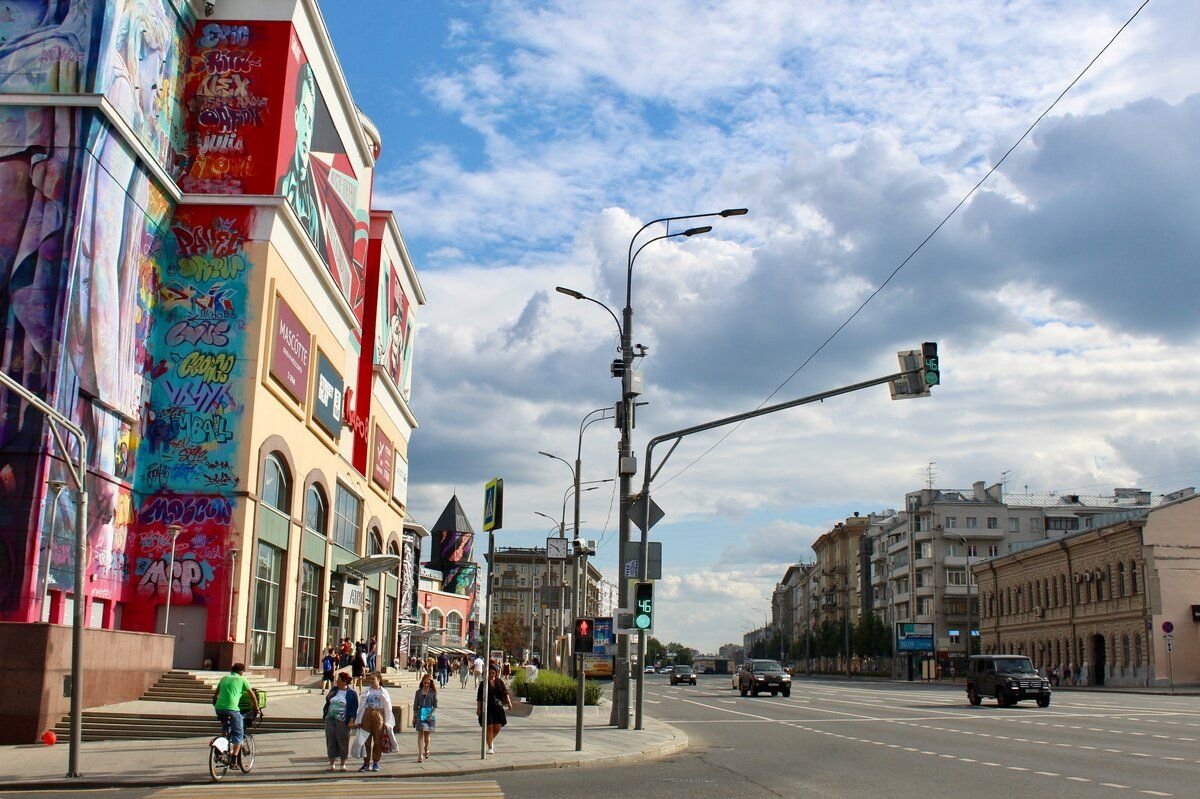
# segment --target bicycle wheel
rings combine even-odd
[[[227,755],[219,750],[215,744],[215,739],[210,744],[208,766],[211,779],[215,782],[220,781],[225,775],[229,767],[229,760]]]
[[[249,773],[253,767],[256,753],[254,738],[251,734],[246,733],[242,742],[241,749],[238,759],[238,766],[243,773]]]

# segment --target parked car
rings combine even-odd
[[[658,673],[663,674],[671,674],[673,670],[673,666],[665,666],[659,668]]]
[[[656,668],[652,666],[648,666],[644,668],[644,673],[648,674],[652,674],[656,673]]]
[[[785,672],[778,662],[774,660],[755,660],[746,660],[738,674],[738,690],[742,696],[750,695],[755,696],[764,691],[768,691],[774,696],[780,694],[786,697],[791,695],[791,676]]]
[[[689,665],[680,665],[673,668],[670,677],[670,685],[677,685],[683,683],[689,683],[693,686],[697,684],[696,674],[693,668]]]
[[[980,705],[983,697],[994,697],[1000,707],[1009,707],[1023,700],[1034,699],[1039,707],[1048,707],[1051,700],[1051,683],[1039,674],[1028,657],[1019,655],[977,655],[968,660],[966,691],[970,705]]]

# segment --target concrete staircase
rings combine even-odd
[[[228,672],[172,670],[163,675],[146,693],[141,699],[149,701],[211,704],[213,692],[217,684]],[[309,695],[308,689],[260,676],[247,672],[245,676],[253,689],[266,691],[269,711],[272,698]]]
[[[220,725],[213,714],[161,715],[148,713],[85,711],[83,715],[82,737],[84,741],[151,739],[168,739],[212,736],[220,733]],[[318,730],[323,728],[323,722],[318,718],[276,718],[269,715],[269,707],[267,716],[251,730],[255,735]],[[54,728],[61,741],[69,736],[69,716],[65,716]]]

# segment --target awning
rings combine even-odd
[[[435,655],[442,654],[453,655],[472,655],[476,653],[472,650],[461,647],[454,647],[430,645],[427,648],[428,653]]]
[[[338,566],[337,571],[350,574],[354,576],[363,577],[397,569],[401,560],[399,555],[375,554]]]
[[[404,530],[413,532],[419,537],[428,537],[430,534],[428,530],[406,511],[404,517],[403,526]]]

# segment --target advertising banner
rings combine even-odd
[[[613,628],[613,617],[599,617],[594,619],[593,632],[593,654],[599,656],[611,656],[616,654],[615,647],[616,643]]]
[[[342,426],[342,419],[344,384],[341,376],[325,356],[318,352],[316,400],[313,410],[314,421],[331,436],[335,439],[339,438]]]
[[[896,652],[933,652],[933,625],[926,623],[896,623]]]
[[[303,405],[306,399],[311,340],[309,332],[301,323],[297,316],[282,298],[277,298],[270,373],[284,388],[289,394]]]
[[[580,655],[583,659],[584,676],[591,679],[603,679],[612,678],[614,671],[614,658],[610,656],[603,656],[592,653]]]
[[[374,482],[386,491],[390,491],[392,483],[394,466],[394,446],[391,440],[377,425],[375,431],[374,454],[372,476]]]

